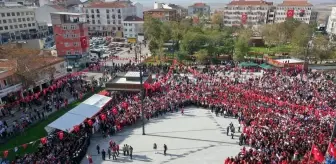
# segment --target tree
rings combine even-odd
[[[284,31],[278,29],[281,29],[281,25],[279,24],[268,24],[264,26],[263,26],[261,30],[261,33],[265,42],[265,44],[269,47],[274,46],[281,45],[286,43],[286,36]]]
[[[223,14],[219,12],[214,13],[211,17],[211,24],[214,25],[218,25],[220,29],[221,27],[222,29],[223,23]]]
[[[304,57],[307,53],[308,44],[311,39],[312,35],[312,29],[308,24],[302,23],[294,30],[293,34],[291,41],[292,46],[293,44],[294,55],[298,56],[299,57]]]
[[[250,50],[249,41],[252,35],[252,33],[251,29],[243,29],[239,31],[238,38],[236,39],[235,46],[234,59],[238,61],[242,61],[249,51]]]
[[[335,44],[329,41],[328,37],[321,34],[316,34],[312,39],[312,54],[314,54],[313,58],[314,58],[317,63],[318,59],[321,63],[324,60],[329,59],[334,57]]]
[[[182,50],[188,53],[189,54],[193,54],[197,51],[199,50],[207,44],[207,38],[203,33],[188,31],[183,38],[183,40],[181,42],[181,46]]]
[[[198,51],[194,54],[196,58],[196,61],[200,63],[205,63],[207,61],[208,57],[208,51],[206,49],[202,49]]]

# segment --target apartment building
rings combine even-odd
[[[204,16],[210,16],[210,6],[205,4],[206,3],[196,3],[190,6],[188,6],[188,16],[193,16],[197,15]]]
[[[156,9],[152,9],[144,12],[145,19],[147,15],[148,16],[158,19],[162,21],[176,21],[178,20],[178,16],[177,11],[176,9],[169,9],[160,8]]]
[[[336,33],[336,7],[332,7],[332,10],[330,16],[328,18],[326,31],[330,34],[331,34],[335,35]]]
[[[70,65],[76,65],[82,63],[80,62],[84,62],[85,58],[88,54],[89,50],[89,41],[88,28],[85,19],[85,14],[78,13],[60,12],[51,13],[51,18],[53,27],[55,43],[57,52],[57,55],[61,57],[65,57],[68,61]]]
[[[236,1],[232,1],[224,7],[224,19],[223,21],[225,26],[231,26],[250,25],[256,25],[269,23],[273,23],[274,17],[274,13],[275,7],[273,6],[273,2],[268,2],[261,0],[248,1],[242,0],[238,0]]]
[[[179,18],[178,18],[179,20],[185,18],[186,18],[186,17],[188,14],[188,9],[185,8],[179,5],[173,4],[167,3],[169,4],[157,2],[154,2],[154,9],[175,9],[177,12],[177,14]]]
[[[312,12],[313,6],[313,5],[306,0],[298,0],[300,1],[294,0],[284,0],[283,3],[276,5],[275,21],[273,22],[278,23],[284,22],[287,18],[291,18],[304,22],[308,24],[315,22],[316,22],[317,18],[317,12],[313,11]]]
[[[142,9],[142,5],[138,3],[133,4],[131,1],[116,1],[112,2],[94,2],[84,7],[84,8],[86,14],[87,22],[89,25],[89,33],[93,35],[101,35],[110,36],[123,37],[123,22],[127,17],[132,16],[143,17],[143,13]]]
[[[22,5],[15,3],[5,3],[0,6],[0,44],[5,43],[11,40],[17,40],[28,39],[30,38],[32,34],[36,34],[38,26],[35,19],[34,8],[22,6]]]
[[[124,33],[124,37],[127,38],[137,38],[138,35],[144,33],[143,24],[144,24],[144,20],[141,18],[134,16],[130,16],[123,20]]]

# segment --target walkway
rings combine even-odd
[[[208,110],[192,107],[185,109],[185,114],[183,117],[180,113],[168,114],[159,118],[150,120],[150,122],[146,124],[146,134],[148,135],[143,136],[141,127],[130,128],[114,136],[103,139],[101,136],[92,138],[88,153],[92,155],[94,163],[99,163],[106,164],[116,162],[111,160],[102,161],[102,157],[96,153],[96,145],[99,144],[101,148],[107,150],[109,140],[111,139],[121,146],[125,144],[131,145],[134,149],[133,161],[129,157],[125,157],[121,154],[117,161],[119,163],[132,163],[141,164],[145,163],[162,164],[168,163],[175,164],[184,164],[188,163],[197,164],[216,164],[223,163],[226,157],[237,155],[241,148],[238,144],[238,136],[240,133],[236,135],[234,139],[226,135],[226,128],[232,121],[235,126],[239,125],[236,119],[217,117]],[[163,156],[163,143],[168,146],[167,156]],[[154,141],[158,146],[159,153],[155,154],[153,150],[153,145]],[[82,164],[87,164],[88,162],[85,157],[81,163]]]

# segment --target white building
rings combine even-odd
[[[196,3],[190,6],[188,6],[188,16],[190,16],[199,15],[199,14],[203,16],[210,16],[210,6],[205,4],[206,3]]]
[[[123,21],[124,33],[124,37],[127,38],[137,38],[137,37],[139,33],[142,34],[144,33],[143,27],[144,21],[143,19],[135,16],[129,16]]]
[[[130,16],[137,16],[137,13],[142,13],[142,7],[139,7],[141,4],[137,3],[135,7],[131,1],[115,1],[113,2],[94,2],[84,7],[88,24],[89,24],[89,33],[95,35],[106,35],[111,36],[123,37],[123,20]],[[136,8],[137,5],[139,8]]]
[[[36,8],[26,7],[22,6],[16,3],[5,3],[4,5],[0,6],[0,44],[9,40],[24,39],[28,39],[32,33],[36,33],[37,31],[37,24],[35,18],[35,14],[34,9]]]
[[[327,22],[327,26],[326,31],[330,34],[336,34],[336,7],[332,7],[332,10]]]
[[[185,18],[187,16],[188,12],[189,11],[185,8],[179,5],[168,3],[167,5],[166,3],[154,2],[154,9],[172,9],[176,10],[179,17],[181,18]]]
[[[313,5],[306,0],[284,0],[282,4],[277,5],[276,9],[275,18],[275,23],[280,23],[285,21],[288,17],[292,17],[294,19],[304,22],[308,24],[315,22],[316,22],[317,16],[317,12],[312,11],[313,7]]]
[[[242,24],[245,25],[257,25],[261,24],[272,23],[274,18],[274,7],[272,2],[269,2],[257,0],[251,1],[238,0],[236,1],[232,1],[224,7],[224,19],[223,21],[225,26],[238,26]]]
[[[63,12],[67,11],[64,7],[56,5],[44,5],[36,9],[35,10],[35,17],[36,21],[40,23],[41,22],[42,24],[42,22],[46,23],[46,24],[51,26],[51,18],[50,14],[54,12],[60,12],[65,11]]]

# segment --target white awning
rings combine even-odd
[[[87,118],[91,118],[97,114],[111,99],[110,97],[105,96],[97,94],[95,94],[74,108],[69,111],[65,114],[44,128],[49,133],[56,129],[58,129],[64,131],[72,131],[74,126],[79,125]]]

